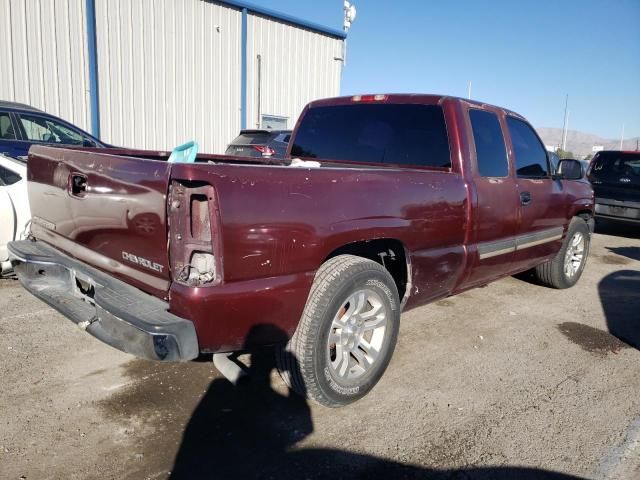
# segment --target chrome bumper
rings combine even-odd
[[[143,358],[159,361],[187,361],[198,357],[199,350],[195,328],[192,322],[169,313],[167,303],[68,256],[40,241],[23,240],[8,243],[8,251],[14,270],[23,286],[30,292],[60,312],[93,336],[119,350]]]
[[[595,216],[600,218],[633,223],[640,223],[640,202],[627,201],[623,201],[612,199],[596,197],[595,206]]]

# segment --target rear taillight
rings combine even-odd
[[[388,99],[388,95],[378,94],[374,95],[359,95],[353,96],[351,100],[354,102],[372,102],[385,101]]]
[[[171,272],[173,280],[179,283],[192,286],[200,286],[215,285],[221,282],[222,275],[221,254],[219,250],[218,225],[218,213],[217,202],[213,186],[202,182],[177,181],[173,180],[170,187],[168,208],[169,250]]]
[[[275,150],[267,146],[266,146],[256,145],[258,146],[254,146],[254,149],[260,152],[264,156],[271,156],[275,154]]]

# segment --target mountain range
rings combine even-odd
[[[587,155],[592,153],[592,146],[603,146],[605,150],[620,150],[620,139],[606,139],[597,135],[582,132],[574,130],[567,130],[566,150],[574,153],[577,157],[582,158]],[[563,129],[559,128],[549,128],[543,127],[536,130],[546,146],[559,146],[562,142],[562,137]],[[623,150],[636,150],[640,141],[640,136],[623,140]]]

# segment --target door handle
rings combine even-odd
[[[530,192],[521,192],[520,195],[520,199],[521,205],[525,206],[530,204],[532,200],[532,198]]]
[[[87,176],[80,174],[72,174],[70,177],[69,188],[71,195],[77,197],[85,197],[87,190]]]

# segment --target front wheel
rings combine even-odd
[[[365,258],[349,255],[340,255],[325,262],[317,272],[299,326],[288,344],[280,349],[277,356],[278,367],[284,380],[293,390],[325,406],[336,407],[349,404],[366,395],[377,383],[389,364],[395,345],[399,328],[400,304],[395,282],[387,270],[381,265]]]
[[[574,217],[570,224],[565,238],[562,247],[553,259],[538,266],[534,270],[536,278],[543,284],[553,288],[562,289],[571,287],[577,283],[585,267],[589,251],[590,243],[590,230],[588,225],[582,218]]]

